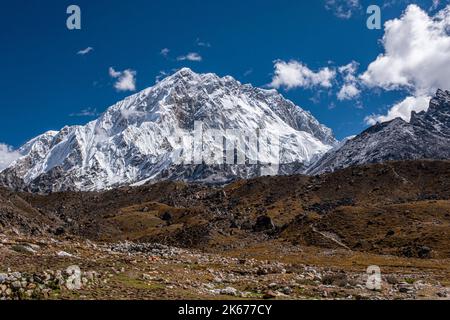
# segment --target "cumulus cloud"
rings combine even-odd
[[[343,85],[337,95],[337,96],[340,101],[353,99],[359,96],[361,91],[358,87],[358,80],[356,76],[356,73],[358,69],[359,65],[357,62],[353,61],[352,62],[344,66],[339,67],[338,70],[343,79]]]
[[[366,118],[366,123],[371,124],[391,120],[396,117],[400,117],[409,122],[411,111],[422,111],[427,109],[430,98],[438,88],[450,89],[450,5],[432,16],[415,4],[410,4],[400,18],[385,22],[385,31],[382,41],[384,52],[380,55],[368,66],[367,70],[360,77],[363,84],[370,88],[375,87],[387,90],[406,90],[411,95],[400,103],[393,106],[386,115],[373,115]],[[435,5],[440,5],[436,1]]]
[[[127,69],[123,71],[116,71],[113,67],[109,67],[109,75],[113,78],[117,79],[117,80],[114,85],[117,91],[135,91],[136,89],[136,76],[137,72],[133,70],[129,69]]]
[[[325,0],[325,8],[328,10],[333,12],[336,17],[343,19],[348,19],[352,17],[355,12],[361,9],[361,5],[359,0]]]
[[[79,55],[86,55],[95,50],[93,49],[95,48],[89,47],[86,48],[81,50],[76,53]]]
[[[186,60],[191,61],[198,62],[202,61],[202,56],[200,54],[193,52],[192,53],[188,53],[187,55],[180,56],[176,59],[179,61],[184,61]]]
[[[349,83],[348,84],[344,84],[338,93],[337,96],[339,101],[347,100],[351,100],[359,96],[360,95],[360,91],[356,86],[355,84]]]
[[[269,86],[275,88],[285,87],[287,89],[291,89],[299,87],[305,88],[320,87],[328,88],[332,87],[332,82],[336,75],[335,71],[327,67],[321,69],[315,72],[310,69],[304,64],[294,60],[288,62],[277,60],[274,65],[275,70],[273,79]]]
[[[8,166],[22,156],[21,155],[21,154],[13,149],[13,148],[5,144],[1,143],[0,144],[0,171],[2,171],[8,167]]]
[[[410,96],[405,99],[391,108],[386,115],[372,115],[365,118],[365,122],[369,125],[373,125],[377,123],[381,123],[390,121],[396,118],[401,118],[409,123],[412,111],[419,112],[428,110],[431,97],[427,96],[416,97]]]
[[[398,19],[387,21],[385,25],[385,33],[383,38],[384,52],[373,62],[369,66],[367,70],[361,77],[363,83],[371,87],[380,87],[387,90],[406,89],[415,92],[417,96],[434,92],[439,88],[450,88],[450,38],[449,34],[450,28],[450,6],[437,13],[434,17],[430,17],[426,12],[416,5],[409,5],[404,14]]]

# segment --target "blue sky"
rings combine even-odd
[[[0,143],[17,147],[29,139],[48,130],[60,130],[64,125],[83,124],[95,118],[96,114],[134,91],[119,91],[115,86],[125,70],[130,70],[131,76],[136,82],[135,90],[140,90],[153,85],[161,72],[169,74],[182,67],[189,67],[197,72],[213,72],[222,76],[230,75],[243,82],[262,87],[273,85],[285,96],[309,111],[323,123],[332,128],[339,139],[358,133],[370,124],[369,115],[378,119],[406,97],[416,100],[429,95],[438,86],[447,85],[447,80],[430,73],[427,81],[418,79],[423,65],[404,65],[401,74],[407,78],[400,80],[397,73],[386,79],[379,69],[392,70],[398,63],[392,57],[384,64],[376,58],[385,52],[385,46],[380,41],[387,30],[369,30],[365,24],[368,16],[365,12],[371,1],[346,0],[292,1],[285,0],[169,1],[156,0],[108,1],[17,0],[1,2],[0,7],[1,74],[0,81]],[[409,4],[415,3],[431,18],[449,2],[428,0],[419,1],[391,0],[377,1],[382,7],[382,23],[400,17]],[[78,5],[82,12],[82,29],[69,31],[66,27],[66,8],[72,4]],[[413,21],[425,17],[412,10],[400,27],[392,26],[388,37],[397,43],[407,41],[396,34]],[[286,75],[280,74],[277,82],[277,66],[305,75],[302,81],[286,82]],[[346,83],[353,85],[359,90],[357,95],[344,100],[338,98],[338,93]],[[446,34],[440,34],[436,47],[440,50],[448,44]],[[345,73],[344,67],[353,61],[358,68],[351,73]],[[321,77],[325,69],[333,74],[327,85]],[[443,68],[439,65],[435,65],[436,71]]]

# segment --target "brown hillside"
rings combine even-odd
[[[45,232],[86,237],[90,239],[110,241],[119,240],[154,241],[186,247],[197,247],[213,249],[223,249],[241,247],[274,239],[286,241],[294,245],[350,249],[355,251],[423,258],[450,257],[450,161],[411,161],[380,164],[346,169],[338,172],[317,177],[297,176],[264,177],[247,181],[238,181],[223,188],[168,182],[133,188],[122,188],[100,193],[56,193],[45,196],[22,193],[16,194],[2,189],[0,196],[0,227],[4,230],[14,230],[25,233],[36,232]]]

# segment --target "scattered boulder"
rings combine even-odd
[[[11,247],[12,250],[18,252],[18,253],[33,254],[37,251],[28,245],[16,244]]]
[[[170,222],[173,218],[173,217],[169,212],[165,212],[162,216],[161,218],[163,221]]]
[[[346,274],[342,272],[343,273],[329,274],[323,276],[322,280],[322,284],[327,285],[331,285],[341,287],[345,287],[348,283],[348,279]]]
[[[432,259],[432,249],[427,246],[417,245],[411,245],[409,246],[403,247],[401,250],[402,255],[408,258]]]
[[[253,228],[254,231],[257,232],[269,231],[275,229],[275,226],[272,219],[268,216],[267,215],[263,215],[258,217],[255,224]]]
[[[212,293],[216,295],[222,295],[237,296],[239,295],[239,291],[236,289],[232,287],[227,287],[223,289],[216,289],[210,290],[211,292]]]
[[[398,278],[393,275],[389,275],[386,277],[386,281],[388,284],[395,285],[399,283],[399,282]]]
[[[65,234],[65,229],[63,227],[59,227],[55,229],[54,233],[57,237],[58,236]]]
[[[397,285],[397,288],[400,293],[410,294],[414,293],[414,286],[411,284],[405,283],[407,282],[402,282]]]
[[[277,293],[271,290],[269,290],[264,293],[263,298],[268,300],[269,299],[275,299],[278,295]]]
[[[73,255],[64,251],[59,251],[57,254],[58,257],[74,257]]]

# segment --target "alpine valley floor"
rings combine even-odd
[[[70,192],[41,195],[0,190],[0,299],[449,299],[450,292],[450,161],[405,161],[355,167],[315,177],[301,176],[264,177],[251,180],[240,180],[224,187],[214,187],[173,182],[166,182],[138,187],[126,187],[103,192]],[[379,266],[382,274],[381,291],[366,289],[367,268],[374,265]],[[81,269],[80,283],[71,280],[66,268],[76,265]],[[79,289],[69,291],[70,284],[75,284]]]

